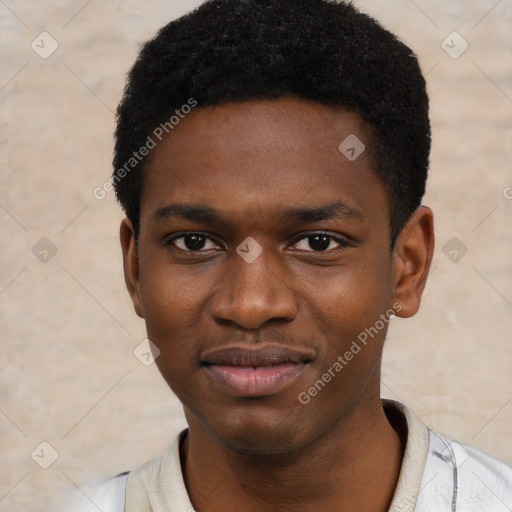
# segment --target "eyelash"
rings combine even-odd
[[[334,241],[339,244],[339,247],[330,250],[316,251],[312,250],[308,251],[303,251],[299,250],[298,252],[306,252],[316,254],[327,254],[341,250],[350,247],[350,243],[344,239],[325,232],[312,232],[311,234],[305,235],[293,242],[293,246],[303,240],[317,236],[321,236],[328,237],[331,241]],[[197,250],[183,249],[176,247],[175,242],[178,240],[183,239],[189,236],[197,235],[218,245],[215,241],[210,238],[206,233],[198,232],[187,232],[166,241],[164,246],[175,248],[182,252],[194,254],[207,253],[211,252],[213,249],[205,250]]]

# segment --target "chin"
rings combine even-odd
[[[304,446],[300,439],[291,436],[289,431],[262,430],[256,431],[251,429],[228,432],[230,433],[215,432],[216,437],[228,449],[238,454],[267,456],[288,454],[294,452]]]
[[[232,411],[221,418],[208,422],[208,429],[222,445],[235,453],[253,455],[280,455],[293,452],[311,443],[316,429],[312,428],[309,436],[305,418],[296,419],[294,414],[286,413],[284,417],[282,410],[279,414],[274,411],[260,411]]]

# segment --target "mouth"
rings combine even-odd
[[[260,397],[272,395],[283,389],[298,377],[313,360],[315,355],[311,349],[293,349],[277,346],[268,346],[255,349],[236,347],[226,348],[205,354],[200,364],[215,381],[231,394],[238,397]]]

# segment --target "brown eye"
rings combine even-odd
[[[331,237],[324,235],[316,235],[308,237],[308,242],[310,247],[315,251],[324,251],[328,249],[331,243]]]
[[[311,252],[325,252],[339,248],[348,246],[348,243],[331,235],[323,233],[315,233],[301,239],[294,244],[294,248],[304,251]]]
[[[206,250],[207,251],[219,247],[205,235],[200,233],[190,233],[175,238],[168,243],[168,245],[173,245],[179,249],[188,252],[194,252]]]

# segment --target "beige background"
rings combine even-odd
[[[134,314],[123,282],[117,226],[122,216],[111,192],[103,201],[93,199],[92,190],[105,182],[111,171],[113,114],[120,98],[125,75],[141,43],[166,22],[200,3],[196,1],[95,0],[38,2],[23,0],[0,1],[1,192],[0,321],[2,349],[0,355],[0,511],[40,510],[40,499],[51,497],[72,485],[130,469],[163,450],[173,434],[184,425],[179,404],[167,389],[154,365],[147,368],[134,357],[133,350],[145,337],[144,325]],[[512,199],[512,171],[512,0],[360,0],[353,2],[377,18],[417,51],[429,83],[434,139],[430,181],[425,202],[434,209],[437,225],[437,250],[421,313],[412,320],[395,320],[389,333],[384,363],[383,394],[404,400],[426,424],[512,464],[512,342]],[[454,60],[441,48],[442,40],[456,30],[470,43],[466,52]],[[48,469],[41,469],[30,456],[43,440],[49,442],[60,456]],[[43,30],[49,32],[60,46],[48,59],[41,58],[30,46]],[[31,248],[45,236],[57,247],[57,253],[46,263],[37,259]],[[469,249],[455,264],[441,250],[455,236]],[[49,448],[37,451],[40,462],[49,458]]]

